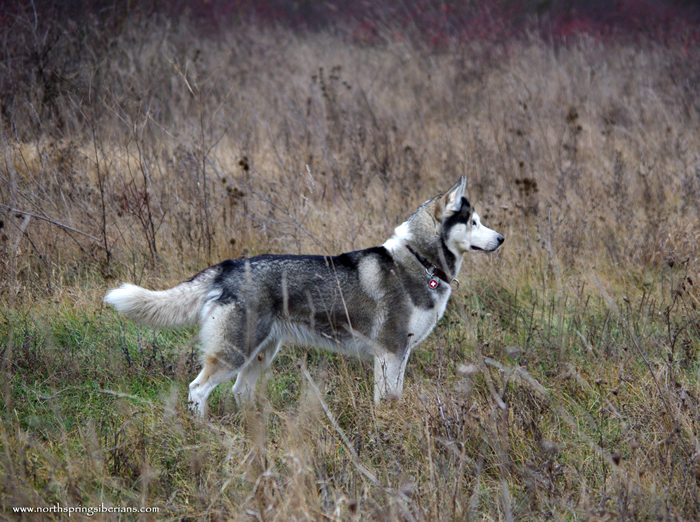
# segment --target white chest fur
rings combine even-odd
[[[414,347],[423,341],[431,332],[444,313],[452,290],[450,289],[438,298],[433,308],[429,310],[422,309],[417,307],[413,309],[409,321],[409,335],[412,341],[409,346]]]

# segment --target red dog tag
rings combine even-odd
[[[431,289],[435,289],[438,287],[439,283],[439,282],[437,279],[433,278],[429,281],[428,285]]]

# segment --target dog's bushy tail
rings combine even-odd
[[[208,301],[217,297],[220,292],[214,292],[211,284],[214,274],[205,270],[193,278],[170,289],[161,291],[153,291],[131,284],[125,283],[107,293],[104,300],[118,311],[134,321],[158,328],[166,328],[190,326],[197,324],[202,309]]]

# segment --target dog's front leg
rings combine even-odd
[[[399,354],[385,353],[375,356],[374,363],[374,397],[375,403],[379,403],[382,398],[397,399],[402,395],[404,378],[404,374],[409,353],[407,352],[402,355]]]

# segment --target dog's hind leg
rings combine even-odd
[[[258,352],[266,350],[271,342],[271,318],[258,315],[254,309],[244,311],[236,304],[214,306],[208,311],[202,321],[200,336],[203,347],[203,368],[199,375],[190,385],[189,402],[192,410],[204,418],[207,397],[217,385],[230,379],[242,372],[241,386],[251,396],[258,376],[266,366],[258,371],[256,364]],[[276,347],[271,357],[263,357],[271,360],[276,352]],[[253,368],[248,371],[247,366],[254,364]],[[237,388],[233,391],[241,391]]]
[[[232,389],[235,399],[239,407],[245,407],[251,405],[253,401],[256,383],[260,377],[270,365],[277,354],[282,344],[281,340],[272,338],[266,341],[258,350],[256,355],[241,369],[236,378],[236,381]]]
[[[231,364],[221,359],[215,354],[206,354],[204,360],[204,367],[197,377],[189,386],[189,396],[188,400],[191,410],[203,418],[205,415],[207,398],[217,385],[230,379],[238,373],[238,369]]]
[[[217,385],[234,377],[245,362],[246,358],[244,354],[237,350],[231,338],[231,325],[238,323],[240,313],[235,306],[224,306],[213,304],[202,313],[200,336],[203,354],[203,368],[197,377],[189,386],[189,396],[188,401],[191,410],[203,418],[205,414],[207,398]]]

